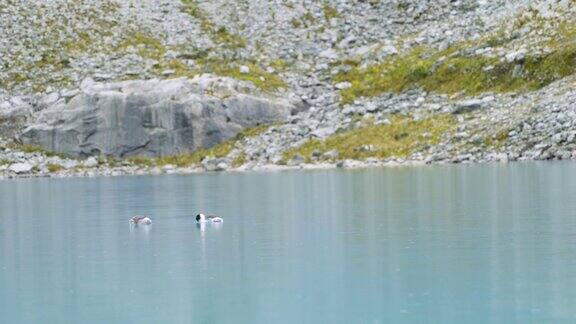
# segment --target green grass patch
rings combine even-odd
[[[211,61],[204,64],[205,70],[222,76],[226,76],[241,80],[252,82],[255,86],[264,91],[273,91],[281,88],[285,88],[286,86],[285,82],[278,76],[267,71],[255,63],[247,63],[243,64],[235,63],[224,63],[217,61]],[[240,73],[240,65],[244,65],[250,68],[250,73]]]
[[[287,70],[289,66],[289,63],[282,59],[277,59],[270,62],[269,66],[276,70],[281,71]]]
[[[153,67],[155,75],[161,75],[163,71],[167,70],[171,70],[174,72],[169,76],[172,78],[183,77],[187,77],[191,78],[200,73],[196,69],[191,68],[181,60],[177,59],[173,59],[166,61],[161,61]]]
[[[49,172],[51,173],[55,173],[60,171],[64,169],[63,168],[61,165],[57,164],[48,163],[47,166]]]
[[[108,157],[100,159],[99,160],[99,165],[106,165],[109,167],[114,168],[120,166],[122,161],[121,160],[117,158],[112,156],[108,156]]]
[[[155,160],[155,164],[160,166],[165,165],[173,165],[179,167],[185,167],[197,165],[206,157],[220,158],[225,157],[231,152],[234,147],[235,141],[237,140],[233,139],[214,146],[208,149],[203,149],[187,154],[183,154],[171,156],[162,157]]]
[[[127,159],[128,162],[136,165],[141,166],[151,167],[155,165],[154,160],[151,158],[140,156],[134,156],[132,157],[127,158]]]
[[[186,167],[199,165],[202,160],[207,157],[222,158],[228,156],[232,151],[238,141],[248,138],[257,136],[266,131],[271,125],[261,125],[247,129],[239,133],[235,137],[224,142],[216,145],[210,148],[198,150],[194,152],[163,157],[155,158],[140,157],[138,156],[127,158],[128,161],[136,165],[149,167],[156,166],[173,165],[179,167]]]
[[[336,8],[331,6],[327,3],[324,3],[322,9],[325,19],[329,21],[330,20],[333,18],[337,18],[339,17],[339,13],[337,9]]]
[[[430,146],[439,143],[443,134],[454,130],[456,123],[453,117],[449,115],[440,115],[421,120],[415,121],[407,117],[395,116],[391,119],[391,123],[384,125],[372,125],[345,132],[338,133],[322,141],[313,139],[299,147],[287,150],[283,155],[283,160],[288,161],[297,154],[310,161],[314,152],[324,153],[333,150],[338,150],[340,159],[352,159],[361,160],[371,157],[382,159],[392,157],[406,158],[413,153],[425,149]]]
[[[459,55],[455,47],[443,52],[434,52],[428,49],[416,49],[409,53],[391,59],[385,62],[365,68],[357,67],[352,68],[349,72],[341,73],[334,78],[335,82],[347,81],[352,83],[352,87],[341,92],[342,102],[347,103],[353,102],[357,97],[373,97],[385,92],[401,92],[414,87],[421,87],[427,91],[446,93],[450,94],[463,93],[467,95],[475,95],[486,91],[501,92],[530,91],[544,87],[552,82],[572,74],[576,73],[576,44],[570,43],[558,48],[549,55],[537,57],[528,57],[522,62],[503,62],[496,58],[492,58],[476,55],[471,56]]]
[[[317,21],[316,19],[312,13],[308,11],[308,12],[304,13],[301,17],[296,17],[291,19],[291,24],[293,28],[306,28],[310,27],[316,23]]]
[[[246,39],[239,35],[230,32],[223,26],[218,27],[208,16],[206,12],[201,8],[196,0],[181,0],[183,6],[182,11],[195,18],[198,22],[202,31],[210,35],[211,39],[219,45],[225,48],[233,50],[244,48],[246,47],[247,43]]]
[[[42,154],[48,157],[55,157],[65,158],[69,157],[65,154],[46,150],[36,145],[26,144],[11,143],[7,145],[7,147],[13,150],[22,152],[27,153],[37,153]]]
[[[27,18],[28,28],[43,31],[35,35],[34,42],[23,39],[8,50],[1,53],[2,60],[0,69],[4,69],[6,74],[0,81],[0,87],[10,90],[17,88],[39,92],[44,92],[48,87],[57,88],[70,87],[74,83],[71,76],[59,73],[69,68],[74,58],[87,54],[105,53],[109,50],[105,37],[119,32],[116,23],[110,18],[113,13],[118,10],[119,6],[114,0],[103,0],[84,6],[79,6],[73,1],[66,1],[45,5],[39,3],[37,9],[24,14]],[[42,12],[49,8],[66,16],[73,15],[70,19],[49,18]],[[19,6],[16,1],[4,1],[9,8],[15,9]],[[22,59],[32,56],[32,60]],[[107,13],[103,17],[102,13]]]
[[[246,39],[236,34],[231,33],[224,27],[219,27],[213,35],[213,37],[217,43],[222,44],[226,47],[230,49],[236,49],[245,48],[247,44]]]
[[[235,167],[239,167],[243,165],[247,162],[247,157],[246,153],[243,152],[237,156],[232,162],[232,166]]]
[[[200,59],[196,60],[197,64],[193,69],[179,59],[174,59],[166,61],[160,61],[154,68],[154,73],[160,76],[164,70],[172,70],[173,72],[169,78],[183,77],[187,77],[191,78],[202,73],[212,73],[217,75],[224,76],[251,82],[259,89],[266,92],[271,92],[286,87],[285,83],[277,74],[270,73],[258,64],[251,62],[234,62],[229,60],[217,59]],[[250,73],[240,73],[240,65],[249,66]]]
[[[162,72],[166,70],[172,70],[173,72],[169,78],[183,77],[187,77],[191,78],[202,73],[212,73],[217,75],[224,76],[251,82],[259,89],[266,92],[271,92],[286,87],[285,82],[277,75],[269,72],[255,62],[234,62],[230,60],[220,59],[212,59],[202,58],[196,60],[196,66],[193,68],[190,67],[180,59],[174,59],[165,61],[161,60],[155,65],[153,70],[156,75],[161,76]],[[249,66],[250,73],[240,73],[240,65]]]
[[[484,139],[484,144],[489,147],[496,149],[499,149],[503,147],[507,141],[509,137],[509,130],[505,129],[504,129],[493,135],[489,136]]]
[[[163,57],[166,52],[166,48],[159,39],[146,34],[142,32],[133,32],[126,35],[123,41],[119,44],[115,50],[120,52],[124,52],[130,48],[135,48],[138,55],[144,58],[159,60]]]
[[[189,76],[189,77],[202,73],[213,73],[221,76],[225,76],[252,82],[255,86],[264,91],[270,91],[285,87],[285,83],[276,75],[268,72],[257,64],[252,62],[237,61],[226,58],[209,58],[208,53],[199,53],[203,55],[192,58],[196,60],[197,68],[191,69],[182,62],[178,60],[160,63],[156,69],[157,73],[167,69],[176,71],[171,77]],[[196,0],[181,0],[182,6],[182,11],[188,14],[198,22],[203,32],[210,36],[211,39],[222,49],[236,53],[247,46],[247,40],[240,35],[231,32],[225,27],[216,25],[209,17]],[[243,65],[250,67],[250,73],[240,73],[239,67]]]

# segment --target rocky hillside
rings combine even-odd
[[[0,4],[0,45],[0,173],[6,176],[63,173],[67,174],[162,171],[208,169],[255,169],[273,166],[355,166],[406,163],[476,162],[572,158],[576,148],[574,74],[576,70],[576,2],[569,0],[448,0],[428,1],[416,0],[296,1],[274,0],[154,0],[124,1],[52,0],[48,1],[8,0]],[[174,80],[187,85],[195,79],[238,81],[242,89],[226,95],[207,87],[172,94]],[[73,157],[95,156],[88,167],[73,159],[53,156],[52,150]],[[130,116],[141,116],[124,123],[115,117],[129,106]],[[184,112],[194,105],[204,107],[198,118]],[[159,113],[170,120],[168,130],[155,118]],[[232,112],[238,107],[245,107],[241,123]],[[237,97],[247,95],[252,101],[238,103]],[[195,96],[197,104],[190,103],[189,96]]]

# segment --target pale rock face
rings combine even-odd
[[[83,161],[83,165],[86,167],[90,168],[95,167],[98,165],[98,161],[97,159],[93,157],[89,157],[89,158]]]
[[[248,91],[249,87],[236,80],[206,76],[190,80],[185,78],[169,80],[130,81],[115,83],[94,83],[86,87],[68,102],[55,105],[43,110],[34,118],[35,122],[27,127],[22,134],[22,140],[28,144],[40,146],[48,150],[65,153],[78,157],[101,155],[122,157],[139,155],[146,156],[165,156],[210,147],[231,138],[246,128],[285,120],[300,109],[286,100],[253,94]]]
[[[14,163],[16,164],[12,164],[8,169],[8,170],[13,172],[17,174],[21,174],[28,173],[33,169],[33,166],[31,164],[27,163]]]

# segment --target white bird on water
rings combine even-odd
[[[130,217],[129,223],[135,225],[150,225],[152,222],[150,218],[145,216],[135,216],[131,218]]]
[[[196,218],[197,223],[219,223],[223,222],[223,219],[222,218],[218,216],[212,215],[207,216],[201,213],[197,215]]]

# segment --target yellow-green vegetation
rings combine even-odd
[[[324,3],[322,8],[324,16],[326,20],[330,20],[333,18],[337,18],[339,17],[339,13],[337,9],[336,8],[331,6],[327,3]]]
[[[524,27],[527,25],[537,23],[542,25],[545,21],[544,17],[542,17],[537,9],[533,7],[529,7],[524,11],[518,13],[516,17],[513,21],[513,25],[512,25],[514,29],[519,29]]]
[[[127,158],[127,161],[131,163],[136,165],[149,167],[154,166],[153,160],[151,158],[139,156],[135,156]]]
[[[63,154],[46,150],[38,146],[34,145],[26,144],[10,143],[7,147],[12,149],[18,151],[26,153],[37,153],[42,154],[48,157],[52,157],[57,156],[63,158],[67,157],[65,156],[67,155]]]
[[[306,28],[310,27],[316,23],[316,19],[312,13],[308,11],[301,16],[297,18],[296,17],[291,19],[291,24],[293,28],[299,28],[306,27]]]
[[[72,59],[90,52],[95,52],[103,46],[103,38],[112,34],[116,25],[112,14],[118,10],[119,6],[114,0],[91,1],[87,0],[49,2],[30,3],[31,9],[23,15],[23,21],[16,22],[14,26],[18,28],[19,24],[26,23],[33,37],[33,41],[26,37],[18,40],[6,51],[0,53],[3,57],[2,68],[7,72],[0,80],[0,88],[11,89],[23,85],[37,92],[44,91],[48,85],[58,87],[69,87],[73,82],[70,76],[61,76],[58,72],[69,67]],[[54,12],[61,12],[67,19],[56,18],[43,14],[47,10]],[[14,1],[4,1],[9,12],[21,5]],[[85,26],[79,30],[77,26]],[[12,30],[5,31],[10,34]]]
[[[179,167],[185,167],[198,165],[206,157],[221,158],[227,156],[232,150],[236,141],[237,140],[233,139],[214,146],[212,148],[199,150],[191,153],[163,157],[156,159],[152,161],[153,165],[159,165],[157,166],[168,165],[173,165]]]
[[[128,158],[128,161],[136,165],[148,167],[168,165],[173,165],[179,167],[186,167],[199,165],[202,160],[207,157],[220,158],[228,156],[234,148],[237,142],[247,138],[254,137],[266,131],[271,125],[262,125],[247,129],[241,132],[233,138],[210,148],[198,150],[190,153],[181,154],[170,156],[155,158],[150,158],[137,156]],[[237,163],[242,161],[236,158],[234,162]]]
[[[116,51],[125,51],[130,48],[134,48],[140,56],[158,61],[153,70],[159,76],[164,70],[173,70],[171,77],[191,77],[203,73],[212,73],[252,82],[255,86],[264,91],[271,91],[285,87],[285,83],[276,75],[268,72],[257,64],[253,62],[237,62],[227,59],[207,58],[206,53],[200,52],[193,55],[196,61],[196,68],[191,68],[180,59],[176,59],[164,60],[163,57],[167,50],[160,40],[140,32],[135,32],[127,36],[125,40],[117,47]],[[250,68],[250,73],[240,73],[239,68],[243,64]],[[223,37],[228,37],[225,31],[220,31],[219,34]]]
[[[272,92],[281,88],[285,88],[286,84],[280,77],[275,74],[267,72],[265,69],[255,62],[235,62],[223,59],[210,59],[202,58],[196,60],[196,68],[191,68],[182,61],[177,59],[166,61],[160,61],[153,69],[159,76],[163,70],[171,70],[174,72],[170,77],[193,77],[202,73],[212,73],[220,76],[224,76],[251,82],[259,89],[266,92]],[[249,66],[249,73],[240,73],[240,66]]]
[[[207,62],[205,66],[209,71],[222,76],[226,76],[238,79],[252,82],[255,86],[264,91],[272,91],[286,86],[283,80],[275,74],[269,73],[255,63],[236,64],[230,63],[226,64],[218,63],[216,60],[211,62]],[[249,73],[240,73],[239,67],[242,65],[249,67],[250,71]]]
[[[489,136],[484,139],[484,144],[489,147],[496,149],[498,149],[502,148],[508,139],[509,137],[509,129],[505,129],[500,131],[493,135]]]
[[[246,47],[247,41],[239,35],[231,33],[223,26],[219,27],[209,18],[207,14],[199,5],[196,0],[181,0],[183,7],[182,11],[197,19],[203,32],[207,33],[212,39],[215,42],[219,45],[225,48],[234,50]]]
[[[101,165],[106,165],[113,168],[118,166],[120,165],[122,161],[121,160],[117,158],[112,156],[109,156],[98,160],[100,166]],[[144,158],[142,159],[147,159],[145,158]]]
[[[254,127],[248,128],[239,133],[235,138],[237,140],[242,140],[244,139],[258,136],[263,133],[267,131],[272,125],[259,125]]]
[[[343,103],[349,103],[357,98],[376,96],[384,92],[401,92],[414,87],[420,87],[424,90],[450,94],[476,95],[483,92],[521,92],[537,90],[557,80],[576,73],[576,24],[574,20],[574,1],[566,6],[560,5],[548,9],[557,13],[542,14],[537,8],[530,7],[505,22],[491,33],[477,40],[457,43],[447,50],[439,51],[432,48],[416,48],[379,63],[366,67],[360,67],[352,61],[339,63],[352,66],[348,72],[339,74],[334,78],[335,82],[348,81],[352,83],[352,87],[341,92]],[[474,55],[477,49],[491,48],[493,52],[516,52],[520,46],[526,48],[527,44],[536,51],[547,54],[528,55],[523,59],[510,62],[494,55]]]
[[[197,68],[193,70],[179,60],[173,60],[169,62],[160,63],[155,71],[160,72],[166,69],[170,69],[174,71],[173,77],[188,76],[192,76],[201,73],[212,73],[252,82],[255,86],[264,91],[270,91],[285,87],[285,83],[276,75],[268,72],[255,62],[248,62],[240,60],[232,60],[228,58],[209,58],[207,53],[201,53],[205,55],[193,58],[196,60]],[[181,0],[183,7],[182,11],[193,17],[197,20],[202,30],[221,48],[235,52],[238,50],[246,47],[247,43],[246,39],[239,35],[232,33],[226,28],[222,26],[218,26],[209,18],[207,13],[202,9],[196,0]],[[250,67],[250,73],[240,73],[239,67],[243,65]]]
[[[288,62],[282,59],[277,59],[270,62],[269,66],[275,69],[275,70],[282,71],[286,70],[289,66]]]
[[[191,77],[206,72],[233,77],[252,82],[258,87],[266,91],[274,90],[285,85],[278,76],[267,72],[258,62],[247,59],[234,59],[241,56],[237,52],[248,45],[246,39],[211,21],[195,0],[182,0],[183,11],[196,18],[202,29],[218,46],[217,50],[198,49],[189,44],[168,45],[164,43],[164,35],[153,34],[143,29],[118,25],[114,16],[103,15],[102,11],[112,13],[118,10],[119,6],[114,0],[104,0],[97,3],[86,0],[79,0],[53,5],[63,12],[74,12],[70,20],[64,21],[46,18],[41,15],[42,10],[37,10],[39,17],[31,17],[32,29],[44,31],[35,43],[25,42],[16,46],[18,50],[5,53],[9,55],[0,64],[0,69],[6,71],[0,81],[0,87],[7,89],[26,86],[37,92],[42,92],[49,86],[68,87],[74,84],[71,74],[59,73],[71,67],[73,60],[86,55],[123,55],[134,53],[144,58],[156,61],[151,71],[156,77],[166,77],[163,72],[169,70],[173,71],[167,77]],[[250,73],[239,74],[239,65],[247,65],[251,67]],[[166,58],[165,54],[171,50],[182,54],[176,58]],[[120,79],[133,79],[141,76],[130,74]],[[106,41],[112,34],[120,36],[112,42]],[[74,7],[78,1],[82,2],[81,11]],[[35,60],[23,60],[22,58],[31,56]],[[74,28],[78,25],[87,27],[82,29]]]
[[[234,167],[238,167],[244,165],[247,161],[247,157],[245,153],[243,152],[237,156],[232,162],[232,166]]]
[[[0,166],[11,164],[11,161],[10,161],[6,159],[0,159]]]
[[[64,168],[61,165],[57,164],[48,163],[47,166],[49,172],[54,173],[61,171]]]
[[[196,66],[193,68],[190,67],[180,59],[162,60],[154,67],[154,71],[158,76],[165,70],[172,70],[173,74],[169,77],[193,77],[202,73],[212,73],[217,75],[231,77],[237,79],[251,82],[259,89],[267,92],[271,92],[278,89],[287,87],[285,83],[280,77],[275,74],[267,72],[265,69],[255,62],[236,62],[225,59],[216,59],[200,58],[196,60]],[[249,67],[250,73],[240,73],[240,66],[243,65]]]
[[[278,89],[287,87],[285,83],[280,77],[275,74],[267,72],[263,67],[253,62],[235,62],[223,59],[203,59],[196,60],[196,68],[191,68],[182,61],[177,59],[165,61],[160,61],[154,68],[155,73],[159,75],[165,70],[171,70],[174,72],[170,77],[191,77],[203,73],[212,73],[217,75],[231,77],[237,79],[251,82],[259,89],[267,92],[271,92]],[[240,73],[240,66],[243,65],[249,67],[250,73]]]
[[[222,26],[217,29],[213,36],[216,42],[223,45],[228,48],[234,49],[239,48],[245,48],[247,44],[246,39],[236,34],[230,33],[226,28]]]
[[[73,170],[77,172],[83,171],[89,168],[87,167],[86,166],[82,164],[79,164],[75,166],[74,165]]]
[[[348,81],[352,83],[352,87],[341,92],[342,103],[349,103],[359,97],[373,97],[385,92],[401,92],[410,88],[418,86],[430,91],[452,94],[459,93],[474,95],[488,91],[501,92],[528,91],[538,89],[549,84],[554,81],[576,72],[576,44],[571,43],[557,48],[550,54],[538,57],[529,56],[521,62],[504,62],[499,59],[478,55],[467,56],[458,53],[459,46],[440,52],[435,52],[431,49],[419,48],[414,50],[409,53],[397,56],[385,62],[365,68],[355,67],[348,72],[339,74],[335,78],[336,82]]]
[[[299,19],[295,18],[292,18],[291,20],[291,24],[293,28],[300,28],[302,27],[302,23]]]
[[[163,44],[161,40],[151,36],[139,31],[134,31],[136,32],[127,33],[123,41],[117,46],[116,51],[123,52],[130,48],[136,49],[138,55],[144,58],[146,58],[158,60],[162,58],[166,51],[166,49]]]
[[[417,121],[407,117],[399,116],[392,116],[390,124],[372,125],[336,134],[324,140],[311,140],[299,147],[287,150],[282,157],[286,161],[297,155],[304,157],[309,162],[314,152],[324,153],[333,150],[338,150],[340,159],[352,159],[361,160],[371,157],[383,159],[393,157],[405,158],[418,151],[423,150],[432,145],[439,143],[443,135],[449,132],[453,132],[457,123],[451,115],[441,114]]]
[[[158,76],[162,76],[162,73],[167,70],[171,70],[173,73],[168,77],[171,78],[187,77],[191,78],[201,73],[199,69],[192,68],[185,63],[179,59],[171,59],[169,60],[160,60],[153,68],[153,72]]]

